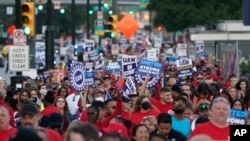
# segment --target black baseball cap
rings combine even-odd
[[[39,113],[38,109],[35,107],[36,106],[30,103],[26,104],[25,104],[21,110],[21,115],[24,116],[22,115],[28,114],[33,116]]]

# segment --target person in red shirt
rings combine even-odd
[[[42,127],[39,127],[39,122],[41,118],[40,112],[39,112],[38,108],[37,108],[32,104],[26,104],[22,107],[21,114],[21,125],[24,127],[30,127],[35,129],[40,128]],[[48,141],[63,141],[63,139],[57,132],[53,130],[48,128],[44,128],[46,131],[48,135]]]
[[[228,100],[226,98],[218,96],[212,102],[211,108],[211,112],[212,116],[209,121],[203,124],[197,126],[193,132],[191,134],[189,138],[189,141],[192,140],[192,139],[194,136],[202,134],[207,135],[213,140],[229,140],[230,131],[230,127],[228,122],[227,121],[228,117],[229,119],[230,108],[230,104]]]
[[[150,98],[150,102],[162,113],[167,112],[167,113],[171,113],[172,111],[173,106],[172,101],[173,101],[171,91],[170,89],[166,87],[162,87],[160,90],[160,100],[157,100],[153,98]]]
[[[62,114],[61,110],[52,104],[54,104],[54,99],[55,101],[54,95],[52,91],[48,91],[44,99],[44,101],[45,109],[42,111],[41,112],[42,115],[46,117],[47,117],[51,116],[49,115],[53,113],[58,113]]]
[[[144,118],[151,116],[152,116],[156,118],[158,117],[159,113],[160,113],[158,109],[154,107],[153,109],[153,105],[150,102],[149,98],[148,97],[144,95],[140,95],[137,100],[134,108],[134,111],[131,116],[132,121],[132,125],[136,125],[141,123],[142,122]]]
[[[11,137],[16,135],[17,129],[12,126],[11,127],[10,121],[13,120],[13,113],[11,112],[11,108],[6,105],[3,103],[1,103],[0,106],[0,140],[2,141],[6,141]]]
[[[119,115],[121,115],[122,111],[122,100],[121,95],[123,95],[119,92],[117,99],[117,102],[115,110],[113,114],[112,115],[105,118],[100,118],[101,107],[92,104],[91,106],[87,108],[86,114],[87,114],[87,123],[89,123],[94,124],[96,128],[100,131],[104,128],[108,127],[111,119],[112,119],[118,116]],[[84,116],[86,116],[86,115],[82,114],[81,119],[81,121],[85,122],[84,121]]]

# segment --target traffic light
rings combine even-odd
[[[158,26],[157,29],[158,31],[162,31],[163,29],[163,27],[162,26]]]
[[[25,35],[33,37],[35,34],[35,26],[34,28],[35,24],[35,6],[34,2],[23,2],[22,7],[22,20],[24,33]]]
[[[110,15],[108,19],[110,25],[110,29],[109,30],[113,33],[111,34],[113,38],[117,39],[118,37],[118,27],[117,29],[118,21],[118,16],[116,15]]]

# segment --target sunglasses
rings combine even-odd
[[[209,109],[210,108],[210,104],[204,103],[199,105],[199,109]]]
[[[87,115],[95,115],[97,113],[95,112],[88,112]]]
[[[107,107],[110,108],[115,109],[117,107],[113,106],[111,107]]]
[[[197,80],[202,80],[204,78],[197,78]]]

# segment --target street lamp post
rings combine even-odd
[[[45,52],[46,60],[45,58],[46,66],[46,70],[54,69],[54,37],[55,39],[54,34],[54,27],[52,22],[53,14],[52,16],[53,11],[52,13],[53,7],[52,0],[48,0],[47,3],[47,27],[45,33]]]

